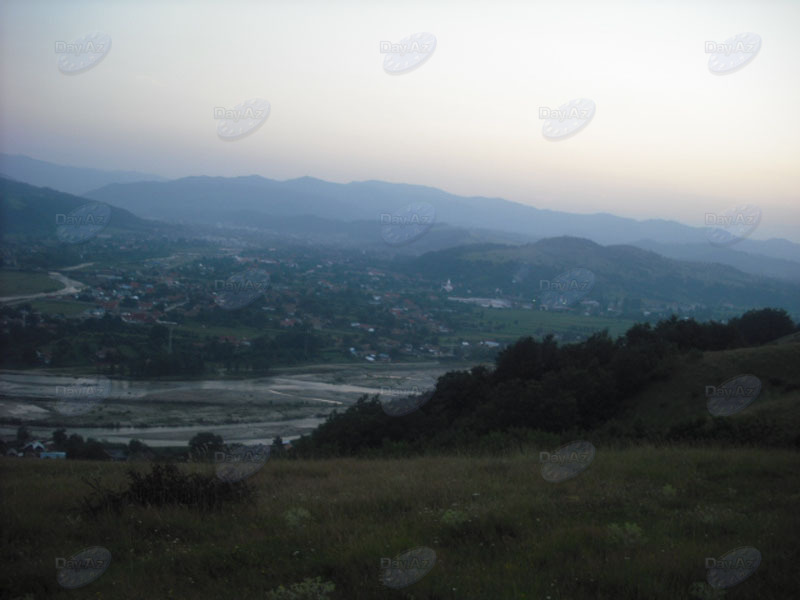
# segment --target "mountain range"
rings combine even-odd
[[[508,234],[527,241],[562,235],[586,238],[600,244],[629,244],[656,251],[666,256],[698,262],[727,264],[747,272],[800,282],[800,245],[784,240],[757,240],[745,239],[726,247],[712,245],[706,238],[706,230],[663,220],[638,221],[603,213],[585,215],[539,209],[498,198],[461,197],[430,187],[372,181],[338,184],[307,177],[285,181],[277,181],[256,176],[230,178],[214,177],[191,177],[165,182],[112,183],[84,195],[126,209],[141,216],[186,223],[261,224],[269,228],[271,218],[290,217],[306,217],[343,223],[379,222],[381,215],[392,214],[413,203],[426,203],[435,207],[435,222],[469,230],[495,231],[495,238],[482,237],[487,241],[508,241]],[[431,249],[419,246],[421,252]]]
[[[413,244],[391,248],[392,252],[417,254],[470,243],[494,242],[520,244],[557,236],[583,237],[602,245],[628,244],[679,260],[731,266],[744,272],[800,283],[800,245],[783,239],[758,240],[744,239],[727,246],[714,246],[707,240],[705,227],[692,227],[671,221],[655,219],[639,221],[606,213],[578,214],[537,208],[499,198],[458,196],[432,187],[374,181],[335,183],[309,177],[279,181],[258,176],[226,177],[195,176],[172,180],[140,173],[64,167],[19,156],[3,155],[0,170],[7,177],[85,196],[124,209],[137,216],[176,223],[248,228],[313,241],[387,249],[376,226],[382,215],[393,214],[413,203],[427,203],[435,208],[435,227]],[[101,180],[102,184],[93,189],[85,189]]]
[[[498,289],[503,295],[528,300],[539,295],[540,280],[553,280],[562,272],[576,268],[589,269],[595,279],[589,298],[611,300],[626,298],[642,300],[649,305],[701,304],[714,309],[728,304],[731,308],[780,307],[800,315],[800,284],[745,272],[730,266],[671,259],[651,251],[625,244],[602,245],[587,239],[565,236],[545,238],[532,243],[510,238],[503,243],[491,242],[500,235],[489,230],[459,228],[437,223],[420,240],[419,256],[406,256],[397,260],[394,267],[412,277],[421,275],[432,281],[454,279],[459,287],[453,294],[494,295]],[[87,198],[0,178],[0,210],[2,242],[16,242],[43,240],[56,241],[56,214],[68,213],[87,203]],[[289,241],[321,239],[336,243],[338,236],[349,241],[360,240],[361,247],[383,248],[379,226],[373,221],[339,222],[318,217],[269,216],[257,212],[249,216],[248,227],[253,230],[270,232],[277,237],[281,224],[283,239]],[[104,233],[122,232],[146,235],[161,235],[167,230],[171,235],[188,236],[199,231],[202,238],[215,229],[207,226],[171,225],[153,219],[143,219],[122,208],[111,206],[110,226]]]
[[[88,168],[65,166],[35,159],[22,155],[0,154],[0,176],[40,187],[47,187],[70,194],[81,195],[87,192],[112,183],[126,183],[142,181],[166,181],[166,179],[156,175],[142,173],[134,171],[114,171]]]

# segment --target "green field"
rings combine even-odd
[[[0,458],[3,550],[0,583],[4,598],[213,599],[265,598],[268,591],[317,576],[336,585],[331,599],[400,598],[404,599],[603,600],[721,598],[705,582],[705,557],[718,557],[739,546],[755,546],[763,558],[754,574],[725,593],[727,599],[785,600],[797,595],[797,533],[800,529],[800,455],[796,452],[753,449],[695,449],[680,447],[614,449],[599,446],[593,465],[576,477],[560,483],[545,482],[538,469],[538,447],[503,457],[435,456],[396,460],[337,459],[322,461],[271,461],[251,479],[259,494],[255,503],[230,507],[209,515],[187,508],[127,508],[120,518],[108,513],[96,520],[77,514],[76,505],[89,489],[80,478],[94,475],[119,488],[126,464]],[[54,560],[95,545],[106,547],[114,557],[109,568],[97,581],[74,591],[58,587]],[[379,581],[381,558],[391,558],[420,545],[436,551],[435,567],[419,581],[399,590],[386,589]],[[202,465],[182,465],[183,469],[211,469]]]
[[[222,336],[230,336],[240,338],[254,338],[274,330],[256,328],[241,326],[237,327],[215,326],[206,326],[196,321],[191,321],[174,327],[175,332],[183,332],[197,335],[202,337],[209,336],[215,337]],[[164,319],[169,320],[168,314]]]
[[[0,296],[13,296],[51,292],[61,290],[63,286],[49,277],[47,273],[39,272],[25,272],[5,270],[0,270]]]
[[[585,316],[578,314],[567,314],[535,310],[513,309],[481,309],[482,316],[470,320],[471,325],[459,327],[454,334],[440,337],[440,340],[446,340],[445,344],[454,342],[459,338],[474,341],[490,339],[500,341],[514,341],[523,336],[541,336],[548,333],[589,335],[607,328],[612,337],[623,335],[635,322],[623,319],[595,316]]]
[[[42,313],[51,315],[62,314],[68,317],[77,315],[96,306],[92,303],[82,302],[71,300],[42,300],[38,301],[31,301],[31,306],[34,311],[38,311]]]

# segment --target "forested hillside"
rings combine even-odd
[[[478,366],[468,371],[451,371],[439,379],[434,390],[412,401],[420,408],[404,416],[392,416],[378,397],[363,397],[346,411],[334,414],[312,434],[294,444],[298,454],[318,456],[361,453],[367,451],[417,452],[430,449],[504,445],[543,434],[595,435],[608,438],[717,439],[745,442],[756,434],[761,445],[796,445],[796,423],[785,414],[761,413],[755,425],[752,419],[710,417],[703,402],[697,402],[671,422],[647,409],[650,397],[683,378],[693,363],[706,360],[710,367],[700,371],[692,399],[703,394],[704,387],[743,373],[727,369],[727,377],[717,380],[726,370],[711,369],[714,354],[740,353],[746,348],[752,358],[769,342],[798,331],[798,326],[781,310],[750,311],[726,324],[670,318],[655,325],[638,324],[614,342],[605,331],[594,335],[584,342],[559,346],[550,335],[541,340],[525,337],[498,355],[494,369]],[[800,376],[795,370],[797,381],[787,381],[768,373],[762,374],[762,395],[776,402],[798,395]],[[769,347],[776,355],[764,367],[765,372],[771,363],[782,373],[788,372],[786,363],[800,364],[800,345],[793,341]]]

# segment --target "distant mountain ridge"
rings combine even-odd
[[[510,234],[506,241],[496,232],[476,228],[470,229],[437,223],[419,241],[418,251],[430,250],[420,256],[407,256],[395,264],[398,270],[408,269],[410,275],[422,275],[434,281],[452,279],[455,294],[493,295],[499,287],[502,294],[530,301],[538,292],[539,280],[555,278],[559,273],[575,268],[590,269],[598,279],[591,293],[605,300],[631,298],[660,303],[702,304],[710,308],[727,304],[743,307],[782,307],[800,316],[800,284],[745,273],[731,266],[675,260],[631,245],[602,245],[587,239],[566,236],[552,237],[529,243]],[[89,199],[0,178],[0,238],[26,240],[55,238],[56,215],[71,211],[86,203]],[[321,239],[336,243],[338,236],[343,236],[351,246],[358,239],[364,248],[387,248],[380,238],[378,223],[368,221],[344,223],[318,217],[269,217],[261,213],[231,213],[229,217],[262,231],[271,231],[286,238],[317,243]],[[173,226],[140,218],[125,209],[112,206],[109,229],[148,233]]]
[[[564,235],[586,238],[601,244],[630,244],[645,247],[651,243],[673,246],[676,253],[678,245],[690,247],[691,251],[681,253],[679,257],[702,262],[711,261],[794,281],[800,281],[800,245],[786,240],[742,240],[727,247],[714,247],[707,241],[705,227],[692,227],[665,220],[638,221],[605,213],[575,214],[537,208],[498,198],[457,196],[432,187],[372,181],[338,184],[308,177],[284,181],[278,181],[257,176],[231,177],[191,177],[163,182],[145,182],[109,185],[85,194],[91,198],[101,200],[143,216],[174,221],[211,223],[231,221],[231,213],[241,211],[279,217],[313,215],[320,218],[347,222],[379,220],[381,214],[390,214],[411,203],[424,202],[436,207],[436,223],[446,223],[456,227],[479,228],[525,236],[531,240]],[[794,263],[770,263],[773,258]],[[758,255],[744,261],[743,253]]]
[[[35,159],[22,155],[0,154],[0,176],[39,187],[46,187],[59,191],[76,195],[80,195],[97,188],[113,183],[126,183],[142,181],[165,181],[164,177],[133,171],[121,171],[65,166]]]
[[[259,230],[265,238],[290,239],[299,242],[367,249],[378,254],[405,255],[418,255],[423,253],[457,246],[481,243],[521,244],[533,241],[530,237],[518,234],[475,228],[458,227],[443,223],[435,223],[428,232],[412,244],[389,247],[382,238],[380,225],[374,221],[358,221],[346,222],[310,215],[286,216],[270,215],[256,211],[232,211],[226,214],[226,227],[233,229]]]
[[[377,225],[381,214],[390,214],[413,202],[426,202],[436,207],[436,227],[412,245],[394,247],[391,251],[402,254],[420,254],[445,247],[479,242],[523,243],[556,236],[577,236],[603,244],[630,244],[677,259],[732,266],[742,271],[796,282],[800,281],[800,245],[783,239],[759,240],[745,239],[726,247],[712,246],[705,237],[705,229],[659,219],[638,221],[605,213],[577,214],[541,209],[498,198],[457,196],[432,187],[370,180],[340,184],[309,177],[278,181],[255,175],[231,178],[198,176],[168,181],[154,175],[125,171],[105,171],[62,166],[21,156],[1,155],[0,173],[13,179],[97,199],[125,209],[139,216],[175,222],[253,227],[277,232],[283,229],[294,238],[378,248]]]
[[[745,239],[741,244],[726,248],[714,246],[710,244],[668,244],[655,242],[651,240],[639,240],[631,245],[655,252],[663,256],[675,259],[706,263],[716,263],[734,267],[744,272],[796,282],[800,282],[800,263],[787,259],[778,257],[782,254],[792,256],[791,248],[785,248],[786,252],[782,252],[782,244],[774,243],[782,240],[773,240],[761,242],[772,246],[772,256],[765,256],[754,252],[749,254],[746,249],[750,247]]]
[[[382,213],[390,213],[412,202],[428,202],[436,208],[436,220],[458,226],[479,227],[525,234],[534,237],[549,237],[555,235],[571,235],[593,239],[601,243],[632,242],[641,239],[650,239],[664,243],[688,243],[707,242],[704,227],[691,227],[670,221],[660,220],[639,221],[606,213],[580,214],[541,209],[499,198],[459,196],[426,186],[369,181],[340,184],[307,177],[284,181],[273,180],[254,175],[234,178],[195,176],[163,182],[146,182],[127,184],[112,184],[85,194],[89,197],[123,205],[130,210],[138,209],[142,216],[188,219],[187,210],[195,209],[219,214],[226,209],[254,210],[279,215],[298,215],[307,214],[346,221],[375,219]],[[789,243],[800,259],[800,244]]]

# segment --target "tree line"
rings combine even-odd
[[[618,415],[634,395],[652,382],[668,377],[686,352],[723,350],[759,345],[800,330],[784,310],[764,309],[750,311],[726,323],[681,320],[676,317],[660,321],[654,326],[648,323],[635,325],[614,341],[606,330],[593,335],[583,342],[559,346],[551,334],[539,341],[527,336],[497,354],[494,370],[479,365],[468,371],[451,371],[439,378],[434,390],[421,399],[421,408],[406,416],[394,417],[386,414],[377,396],[364,396],[343,412],[335,411],[313,432],[293,444],[297,456],[353,455],[385,448],[401,447],[410,451],[434,448],[450,448],[473,444],[499,432],[535,431],[556,434],[572,431],[589,431]]]

